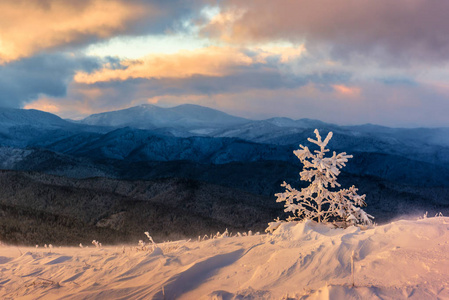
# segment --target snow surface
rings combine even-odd
[[[78,248],[28,248],[8,246],[0,246],[0,299],[239,299],[449,299],[449,218],[439,217],[414,221],[403,220],[365,230],[354,227],[343,229],[334,229],[309,221],[298,223],[284,223],[271,235],[258,235],[220,238],[201,241],[181,241],[159,244],[156,250],[136,251],[137,245]],[[352,287],[351,256],[354,251],[355,287]]]

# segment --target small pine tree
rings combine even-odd
[[[323,141],[317,129],[315,129],[316,141],[308,137],[308,141],[317,145],[320,149],[314,151],[315,155],[311,153],[308,147],[300,145],[300,149],[294,151],[294,153],[300,160],[304,166],[303,171],[300,172],[301,180],[312,182],[309,186],[299,191],[292,187],[284,181],[281,186],[285,187],[286,191],[275,195],[277,198],[276,202],[285,202],[285,212],[291,212],[294,216],[287,219],[289,221],[297,219],[308,219],[320,222],[334,222],[339,227],[345,227],[352,224],[363,224],[368,225],[372,224],[373,217],[362,210],[360,206],[366,206],[365,199],[365,195],[357,195],[358,189],[353,186],[348,189],[343,189],[332,191],[327,188],[334,189],[341,186],[337,181],[337,177],[340,173],[341,169],[352,155],[348,155],[344,152],[337,154],[334,151],[332,157],[325,157],[325,154],[331,150],[325,148],[333,135],[331,131]]]

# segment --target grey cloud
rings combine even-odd
[[[228,112],[241,116],[252,118],[267,118],[275,116],[285,116],[293,118],[314,118],[339,124],[359,124],[368,123],[381,124],[389,126],[448,126],[447,113],[449,106],[446,95],[435,91],[430,87],[408,82],[386,82],[380,81],[358,82],[357,87],[361,89],[363,94],[360,98],[350,99],[339,98],[332,87],[333,84],[346,84],[348,76],[314,76],[292,79],[288,83],[280,77],[273,76],[257,77],[251,82],[241,83],[243,77],[231,76],[222,78],[204,77],[195,77],[188,79],[170,79],[158,80],[136,79],[118,82],[105,82],[92,85],[78,84],[74,86],[68,96],[62,102],[80,98],[84,89],[100,89],[103,93],[90,102],[93,110],[97,112],[132,106],[141,103],[145,103],[147,99],[159,96],[168,98],[163,103],[179,104],[189,102],[191,97],[197,95],[210,97],[202,98],[202,104],[212,106],[215,101],[215,96],[219,96],[221,107],[229,106]],[[312,95],[302,93],[299,88],[312,82],[318,91]],[[276,89],[275,93],[269,92]]]
[[[65,97],[68,83],[71,81],[76,70],[81,70],[90,71],[102,65],[94,59],[83,57],[76,57],[59,54],[53,54],[51,55],[40,55],[24,59],[0,66],[0,106],[18,108],[37,98],[42,94],[55,97]]]
[[[145,16],[131,20],[122,30],[112,37],[119,35],[126,36],[141,36],[151,34],[165,34],[173,32],[181,32],[191,30],[188,28],[184,28],[183,24],[190,19],[195,19],[200,13],[201,9],[209,1],[205,0],[190,0],[186,1],[182,0],[167,0],[163,1],[159,0],[126,0],[127,3],[133,3],[142,4],[149,7],[151,10],[152,6],[157,12],[157,14],[150,17]],[[68,45],[59,46],[58,49],[76,48],[102,40],[100,36],[86,34],[76,41],[74,41]]]
[[[229,0],[220,2],[223,12],[231,12],[241,9],[246,10],[241,19],[229,24],[210,24],[204,28],[203,33],[210,36],[229,38],[235,42],[243,43],[256,41],[289,40],[296,42],[306,41],[309,46],[315,43],[328,44],[335,56],[344,58],[355,53],[363,56],[387,59],[389,63],[409,63],[415,61],[435,62],[449,59],[449,36],[447,32],[449,25],[449,2],[434,0],[384,0],[370,1],[348,0],[304,0],[292,1],[284,0],[274,1],[270,0],[250,1]]]
[[[183,23],[187,22],[192,19],[196,19],[199,15],[202,7],[203,7],[210,1],[204,0],[168,0],[164,1],[156,0],[135,0],[135,1],[156,7],[160,13],[158,17],[154,18],[142,18],[133,24],[127,29],[127,33],[133,35],[150,34],[163,34],[169,31],[181,31],[185,30]]]
[[[325,86],[331,84],[343,84],[348,82],[351,76],[347,73],[338,73],[334,72],[315,74],[303,74],[299,75],[289,74],[284,74],[276,69],[259,69],[257,65],[250,67],[241,67],[232,74],[220,77],[204,76],[199,75],[186,78],[137,79],[131,79],[123,81],[119,81],[99,82],[92,85],[92,88],[100,88],[105,91],[113,91],[118,94],[114,97],[120,99],[138,97],[137,94],[143,94],[147,97],[152,97],[166,95],[192,95],[205,94],[210,95],[226,93],[236,93],[249,90],[260,89],[274,90],[286,88],[291,89],[306,85],[311,82],[316,84]],[[106,98],[113,96],[108,94]]]

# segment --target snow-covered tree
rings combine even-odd
[[[358,189],[353,186],[348,189],[335,189],[341,185],[337,182],[337,177],[340,173],[341,169],[352,155],[348,155],[344,152],[337,154],[334,151],[332,156],[325,157],[325,154],[331,150],[325,148],[333,135],[331,131],[323,141],[317,129],[315,129],[316,140],[308,138],[310,142],[315,144],[320,148],[312,153],[307,146],[300,145],[300,149],[294,151],[294,153],[300,160],[304,166],[302,172],[300,172],[301,180],[311,182],[309,186],[299,191],[292,187],[284,181],[282,185],[286,190],[285,192],[276,194],[277,202],[285,202],[285,212],[290,212],[294,215],[287,220],[308,219],[320,222],[334,222],[340,226],[345,226],[353,224],[372,224],[373,217],[362,210],[360,206],[366,206],[365,199],[365,195],[358,195]]]

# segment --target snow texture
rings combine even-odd
[[[309,221],[282,223],[273,234],[217,238],[204,241],[182,241],[159,243],[155,249],[140,250],[136,245],[92,247],[54,248],[29,248],[0,245],[0,299],[334,299],[449,299],[449,217],[436,217],[411,221],[403,220],[365,230],[352,226],[345,229],[333,229],[328,226]],[[351,275],[351,258],[354,252],[354,282]]]

